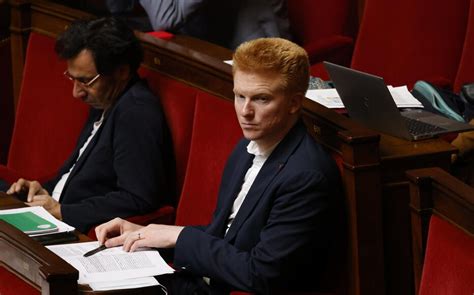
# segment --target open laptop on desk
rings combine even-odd
[[[398,137],[404,138],[410,140],[418,140],[433,137],[440,134],[465,131],[470,130],[474,130],[474,126],[465,123],[461,123],[420,109],[400,112],[397,107],[387,87],[384,82],[383,78],[348,68],[328,62],[324,62],[325,66],[350,117],[370,128]]]

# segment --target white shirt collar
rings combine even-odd
[[[255,141],[250,141],[248,145],[247,146],[247,152],[250,154],[257,156],[265,157],[265,158],[269,156],[279,143],[280,142],[278,142],[272,146],[265,150],[262,150]]]

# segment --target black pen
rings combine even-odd
[[[86,252],[83,256],[84,257],[88,257],[101,251],[107,249],[107,248],[104,244],[90,251]]]

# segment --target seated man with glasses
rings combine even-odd
[[[59,171],[56,178],[44,184],[35,181],[20,179],[11,185],[6,193],[25,193],[28,206],[42,206],[57,218],[75,227],[82,232],[86,232],[93,226],[118,216],[125,217],[147,213],[169,202],[174,194],[174,163],[171,146],[171,140],[159,100],[153,95],[145,83],[138,78],[137,71],[143,56],[141,45],[132,31],[124,23],[112,18],[104,18],[95,20],[74,22],[56,41],[56,51],[60,57],[67,61],[67,70],[63,73],[73,84],[72,92],[74,97],[80,99],[91,107],[89,117],[78,140],[75,150]]]

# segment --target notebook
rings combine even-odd
[[[410,140],[418,140],[433,137],[440,134],[447,133],[474,130],[474,126],[464,123],[458,122],[436,114],[419,109],[411,110],[400,112],[395,103],[383,79],[383,78],[328,62],[323,62],[350,117],[368,127],[393,136],[404,138]]]
[[[58,231],[58,227],[54,224],[39,216],[32,212],[21,212],[17,213],[0,214],[0,219],[14,226],[26,234],[36,234],[53,232]]]

